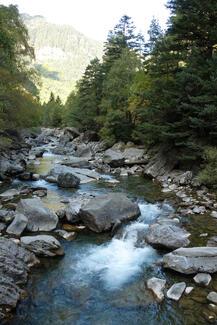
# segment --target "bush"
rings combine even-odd
[[[198,176],[199,181],[203,184],[209,187],[217,188],[217,149],[216,147],[208,146],[204,151],[204,157],[203,155],[204,161],[204,166],[202,170],[200,172]]]

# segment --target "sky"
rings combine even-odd
[[[88,36],[94,39],[101,40],[105,40],[109,30],[111,30],[118,22],[122,15],[129,15],[133,20],[138,30],[145,34],[147,31],[153,16],[158,19],[162,28],[165,28],[169,13],[165,6],[166,0],[0,0],[0,4],[6,5],[13,4],[18,5],[20,12],[32,15],[42,15],[49,21],[54,23],[67,24],[71,25],[79,31]]]

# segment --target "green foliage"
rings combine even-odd
[[[204,161],[204,166],[200,172],[198,176],[199,179],[201,183],[209,187],[213,187],[217,188],[217,148],[215,147],[210,147],[212,146],[208,147],[204,150],[204,157],[203,155]]]
[[[1,128],[10,127],[30,126],[38,123],[40,118],[40,107],[37,96],[38,94],[35,84],[37,81],[37,75],[31,66],[31,62],[34,57],[34,53],[33,49],[28,42],[28,33],[19,14],[17,7],[11,5],[8,7],[0,5],[0,86],[0,124]]]
[[[82,130],[92,129],[96,131],[109,143],[119,140],[127,141],[130,140],[132,131],[134,126],[135,116],[134,112],[130,104],[131,92],[131,88],[137,75],[142,69],[141,53],[142,43],[141,35],[135,34],[135,28],[129,16],[123,16],[118,24],[109,34],[104,50],[103,62],[101,64],[98,59],[92,60],[87,67],[83,76],[77,85],[77,92],[70,95],[66,103],[66,114],[71,125],[77,126]]]
[[[62,123],[63,113],[63,105],[59,96],[56,97],[56,100],[54,94],[51,92],[49,101],[43,105],[43,125],[46,127],[61,127]]]

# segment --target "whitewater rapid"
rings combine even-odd
[[[140,217],[123,228],[121,235],[115,237],[108,242],[100,245],[91,245],[85,248],[83,252],[81,253],[77,262],[71,266],[72,272],[72,278],[73,282],[82,285],[88,284],[95,279],[96,279],[102,283],[105,289],[111,290],[120,289],[125,284],[131,281],[143,271],[145,267],[153,263],[159,257],[156,251],[152,247],[141,241],[150,223],[160,216],[165,216],[171,213],[171,207],[167,205],[141,203],[139,204],[141,213]]]

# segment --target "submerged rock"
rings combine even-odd
[[[28,220],[27,226],[27,230],[35,232],[36,231],[50,231],[55,229],[57,225],[58,221],[58,219],[57,215],[47,208],[39,198],[33,198],[29,199],[22,199],[18,204],[16,211],[26,216]]]
[[[207,295],[207,299],[212,302],[212,303],[217,304],[217,292],[211,291],[213,292],[211,292]]]
[[[159,224],[157,223],[152,225],[148,228],[148,232],[146,236],[145,235],[145,240],[150,244],[157,247],[164,247],[169,249],[173,249],[187,246],[190,242],[188,238],[191,235],[187,231],[173,224]]]
[[[192,274],[200,272],[209,273],[213,273],[217,272],[217,247],[193,247],[189,248],[180,248],[163,256],[163,264],[165,268],[168,268],[184,274]]]
[[[122,193],[109,193],[111,194],[104,195],[89,199],[86,203],[82,206],[79,214],[82,222],[91,230],[95,232],[101,232],[110,230],[114,226],[123,222],[131,220],[139,216],[140,212],[139,207],[136,203],[133,202]]]
[[[147,285],[148,289],[150,289],[153,293],[158,301],[160,302],[164,299],[164,295],[163,291],[165,287],[166,283],[166,280],[161,279],[154,277],[147,281]]]
[[[186,288],[186,283],[184,282],[179,282],[181,283],[177,283],[173,285],[172,286],[167,292],[167,296],[168,298],[173,300],[178,301],[181,297]]]
[[[203,286],[208,286],[212,279],[213,278],[209,275],[211,274],[203,273],[199,273],[194,277],[194,281],[198,284],[199,284]]]
[[[59,256],[64,254],[64,252],[59,242],[55,237],[47,235],[39,235],[35,236],[27,236],[21,237],[21,244],[27,249],[34,253],[38,256],[43,256],[52,257],[57,255]]]

